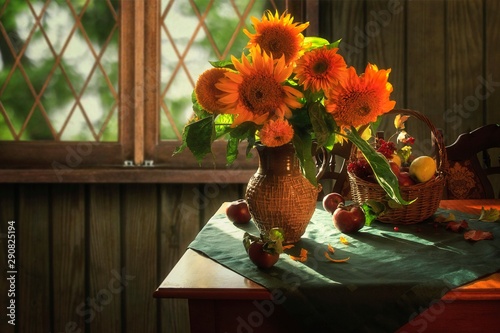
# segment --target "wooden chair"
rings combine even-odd
[[[322,200],[323,196],[334,191],[341,194],[348,199],[350,191],[347,173],[347,165],[351,151],[352,143],[347,142],[342,145],[335,144],[331,152],[328,152],[327,156],[328,166],[320,179],[321,183],[325,185],[322,192],[318,195],[318,200]],[[316,157],[318,162],[321,165],[323,157],[325,156],[321,155]]]
[[[487,175],[500,174],[500,159],[492,165],[490,156],[487,150],[496,147],[500,148],[500,124],[490,124],[478,128],[470,132],[461,134],[454,143],[446,147],[448,165],[446,187],[447,199],[495,198],[494,190],[490,181]],[[477,155],[482,155],[482,163],[481,163]]]

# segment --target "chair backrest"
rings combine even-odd
[[[500,148],[500,124],[490,124],[478,128],[470,132],[461,134],[454,143],[446,147],[448,163],[448,171],[446,185],[447,199],[495,198],[495,194],[491,183],[487,175],[500,174],[500,166],[491,165],[491,160],[487,150],[496,147]],[[483,163],[480,163],[478,156],[482,152],[483,159]]]
[[[349,198],[349,191],[350,193],[349,183],[347,180],[347,165],[351,153],[352,143],[350,142],[344,142],[342,145],[338,143],[334,145],[332,151],[327,153],[328,166],[320,179],[322,182],[332,180],[331,188],[326,189],[318,196],[318,200],[321,200],[323,195],[333,192],[342,194],[344,197]],[[321,156],[320,160],[325,157]]]

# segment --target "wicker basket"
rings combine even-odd
[[[395,224],[411,224],[420,222],[428,218],[434,214],[439,206],[442,195],[445,182],[446,152],[441,134],[423,114],[413,110],[403,109],[395,109],[387,114],[396,114],[409,115],[422,121],[430,128],[435,143],[437,148],[436,158],[437,166],[437,173],[436,177],[426,182],[407,187],[400,187],[400,192],[403,198],[408,201],[415,199],[417,200],[409,205],[405,205],[398,208],[389,208],[382,214],[378,218],[379,221]],[[349,172],[348,175],[351,188],[352,200],[358,203],[363,203],[369,199],[382,200],[386,197],[386,193],[378,183],[369,182],[362,179]],[[351,159],[355,158],[357,151],[356,146],[353,145],[351,153]]]

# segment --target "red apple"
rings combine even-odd
[[[400,174],[400,167],[396,162],[390,161],[389,164],[391,169],[393,173],[397,176]]]
[[[257,267],[262,268],[269,268],[273,266],[279,259],[279,253],[275,252],[271,253],[264,250],[264,243],[259,241],[254,241],[256,242],[252,242],[248,248],[248,254],[250,259]]]
[[[365,224],[365,215],[363,209],[359,206],[355,204],[345,206],[341,205],[334,211],[332,219],[333,219],[333,223],[336,229],[343,233],[354,233],[360,230]]]
[[[397,177],[398,179],[399,185],[403,187],[411,186],[415,184],[415,182],[411,177],[409,173],[405,171],[401,171]]]
[[[229,204],[226,209],[226,214],[229,220],[234,223],[239,224],[245,224],[249,222],[251,218],[247,203],[244,199],[239,199],[241,200],[234,201]]]
[[[326,195],[325,196],[322,201],[323,208],[328,212],[332,214],[337,208],[339,204],[340,203],[344,204],[345,203],[345,199],[344,198],[341,194],[333,192]]]

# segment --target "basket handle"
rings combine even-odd
[[[430,130],[432,134],[432,139],[434,143],[437,148],[437,155],[436,155],[438,170],[443,172],[446,167],[447,162],[446,151],[443,139],[442,132],[438,131],[428,118],[422,113],[418,111],[409,109],[394,109],[385,114],[387,115],[398,115],[396,114],[408,115],[416,118],[425,123]],[[351,151],[351,159],[355,157],[356,147],[354,144]]]

